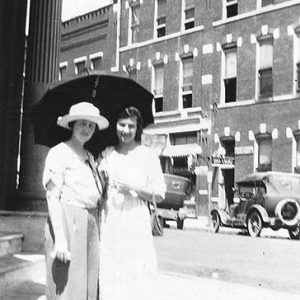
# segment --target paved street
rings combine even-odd
[[[158,256],[160,269],[163,270],[234,282],[253,286],[266,288],[298,294],[300,299],[300,286],[299,282],[300,274],[300,242],[288,239],[282,234],[275,238],[275,231],[272,237],[252,238],[248,236],[239,234],[239,231],[232,231],[224,230],[217,234],[212,233],[201,230],[196,230],[186,229],[182,231],[171,228],[165,230],[165,234],[163,238],[156,238],[155,240]]]

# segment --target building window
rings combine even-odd
[[[67,70],[67,64],[63,64],[65,65],[60,65],[59,68],[59,79],[58,77],[59,81],[60,81],[65,79]]]
[[[181,59],[182,63],[182,84],[181,88],[182,102],[182,108],[188,108],[192,107],[193,103],[193,56],[189,55],[190,56],[184,57]]]
[[[237,86],[236,88],[237,76],[237,49],[236,44],[235,46],[226,48],[224,50],[225,63],[224,82],[224,95],[225,103],[234,102],[236,101],[236,94]]]
[[[297,92],[300,92],[300,62],[299,63],[298,62],[296,66],[297,70]]]
[[[270,69],[265,69],[259,70],[260,86],[260,96],[263,98],[272,96],[273,83],[272,76],[272,68],[268,68]]]
[[[81,61],[83,62],[79,62],[75,64],[75,68],[76,70],[75,72],[77,75],[82,74],[85,72],[86,68],[86,66],[85,61]]]
[[[170,144],[173,145],[180,145],[197,143],[197,132],[193,131],[195,132],[176,133],[170,134]]]
[[[273,93],[273,38],[274,37],[270,36],[265,37],[267,38],[263,37],[263,39],[259,39],[259,66],[258,70],[259,86],[259,97],[262,98],[272,97]]]
[[[225,8],[226,18],[230,18],[235,16],[238,15],[238,0],[225,0]]]
[[[156,28],[155,33],[156,31],[156,37],[158,38],[162,37],[166,35],[166,14],[167,0],[157,0],[157,6],[156,19],[155,24],[156,22]]]
[[[100,57],[97,57],[91,58],[91,69],[94,70],[99,70],[101,69],[102,57],[98,56]]]
[[[294,172],[300,174],[300,130],[297,130],[293,132],[294,136],[295,144],[295,157],[294,168]]]
[[[264,7],[270,5],[272,5],[274,2],[274,0],[261,0],[261,6]]]
[[[271,134],[267,133],[263,134],[260,134],[256,136],[256,140],[258,145],[258,166],[257,171],[262,172],[267,171],[271,171],[272,169],[272,138]]]
[[[159,112],[163,111],[163,100],[164,80],[164,66],[161,62],[161,64],[155,65],[154,68],[154,85],[153,83],[154,88],[153,93],[154,91],[155,107],[155,112]]]
[[[231,137],[224,137],[221,139],[221,143],[222,145],[225,149],[226,153],[225,152],[225,157],[235,158],[235,141],[234,137],[230,136]]]
[[[87,68],[86,67],[86,59],[88,58],[84,57],[83,58],[79,58],[74,60],[75,66],[75,74],[78,75],[83,74],[85,73]]]
[[[184,0],[184,6],[183,4],[184,10],[184,29],[187,30],[195,27],[195,7],[194,0]]]
[[[294,77],[295,81],[295,85],[294,89],[296,93],[299,93],[300,91],[300,25],[298,25],[295,29],[294,45],[294,49],[295,67],[295,73]]]
[[[127,68],[126,68],[129,78],[130,78],[135,81],[137,81],[137,69],[135,65],[133,66],[127,66]]]
[[[139,18],[140,8],[139,1],[132,2],[132,3],[130,7],[130,43],[134,43],[138,42],[139,23]]]
[[[296,173],[300,173],[300,138],[299,136],[296,140],[296,162],[295,171]]]

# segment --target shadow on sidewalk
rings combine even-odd
[[[4,296],[3,300],[46,300],[45,293],[45,285],[41,283],[39,283],[32,281],[24,281],[17,285],[10,291],[5,295]]]

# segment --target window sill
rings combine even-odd
[[[152,39],[146,41],[133,44],[129,44],[119,49],[119,52],[123,52],[137,48],[145,46],[150,45],[161,42],[180,37],[186,35],[196,32],[199,32],[204,30],[204,26],[202,25],[190,29],[170,34],[168,34],[162,37],[156,38],[158,37],[155,37]]]
[[[271,12],[284,8],[285,8],[300,4],[298,0],[292,0],[288,1],[284,2],[286,3],[281,3],[273,5],[262,7],[257,8],[257,9],[250,12],[243,13],[228,19],[226,18],[213,22],[213,27],[215,27],[223,25],[240,20],[241,20],[265,13]]]
[[[221,108],[219,109],[225,108],[238,107],[242,106],[251,105],[255,104],[255,100],[254,99],[252,100],[245,100],[233,102],[224,103],[226,102],[224,102],[220,104],[218,104],[218,109]]]
[[[258,102],[269,102],[273,101],[273,96],[271,95],[260,95],[258,98]]]
[[[287,101],[294,100],[298,100],[299,98],[300,91],[299,89],[299,93],[295,95],[291,94],[279,96],[275,96],[267,98],[265,98],[259,97],[258,99],[242,100],[238,100],[235,102],[231,102],[225,103],[223,100],[222,102],[217,104],[218,109],[223,109],[235,107],[246,106],[256,104],[260,104],[273,102]]]
[[[272,165],[270,164],[266,165],[262,165],[256,168],[256,171],[259,172],[263,172],[272,171]]]

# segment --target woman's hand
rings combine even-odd
[[[119,181],[114,181],[114,185],[117,189],[123,193],[128,193],[132,195],[133,196],[139,196],[140,192],[140,187],[131,183],[126,183]]]
[[[50,255],[53,259],[56,258],[65,263],[71,260],[71,256],[68,249],[68,245],[66,237],[63,228],[63,215],[61,210],[60,199],[59,201],[60,195],[60,189],[50,180],[47,185],[47,190],[46,195],[49,213],[49,214],[53,229],[55,238],[54,249]]]
[[[54,259],[56,258],[60,260],[61,262],[66,263],[71,260],[71,255],[69,251],[68,250],[68,245],[66,239],[63,237],[56,237],[55,242],[54,249],[51,253],[50,256]]]
[[[141,188],[141,186],[136,185],[133,183],[126,183],[118,181],[114,181],[114,185],[117,189],[123,193],[128,193],[132,195],[134,197],[139,197],[144,200],[149,202],[153,203],[153,197],[155,197],[155,202],[158,203],[162,201],[164,199],[159,195],[153,194],[152,191]]]

